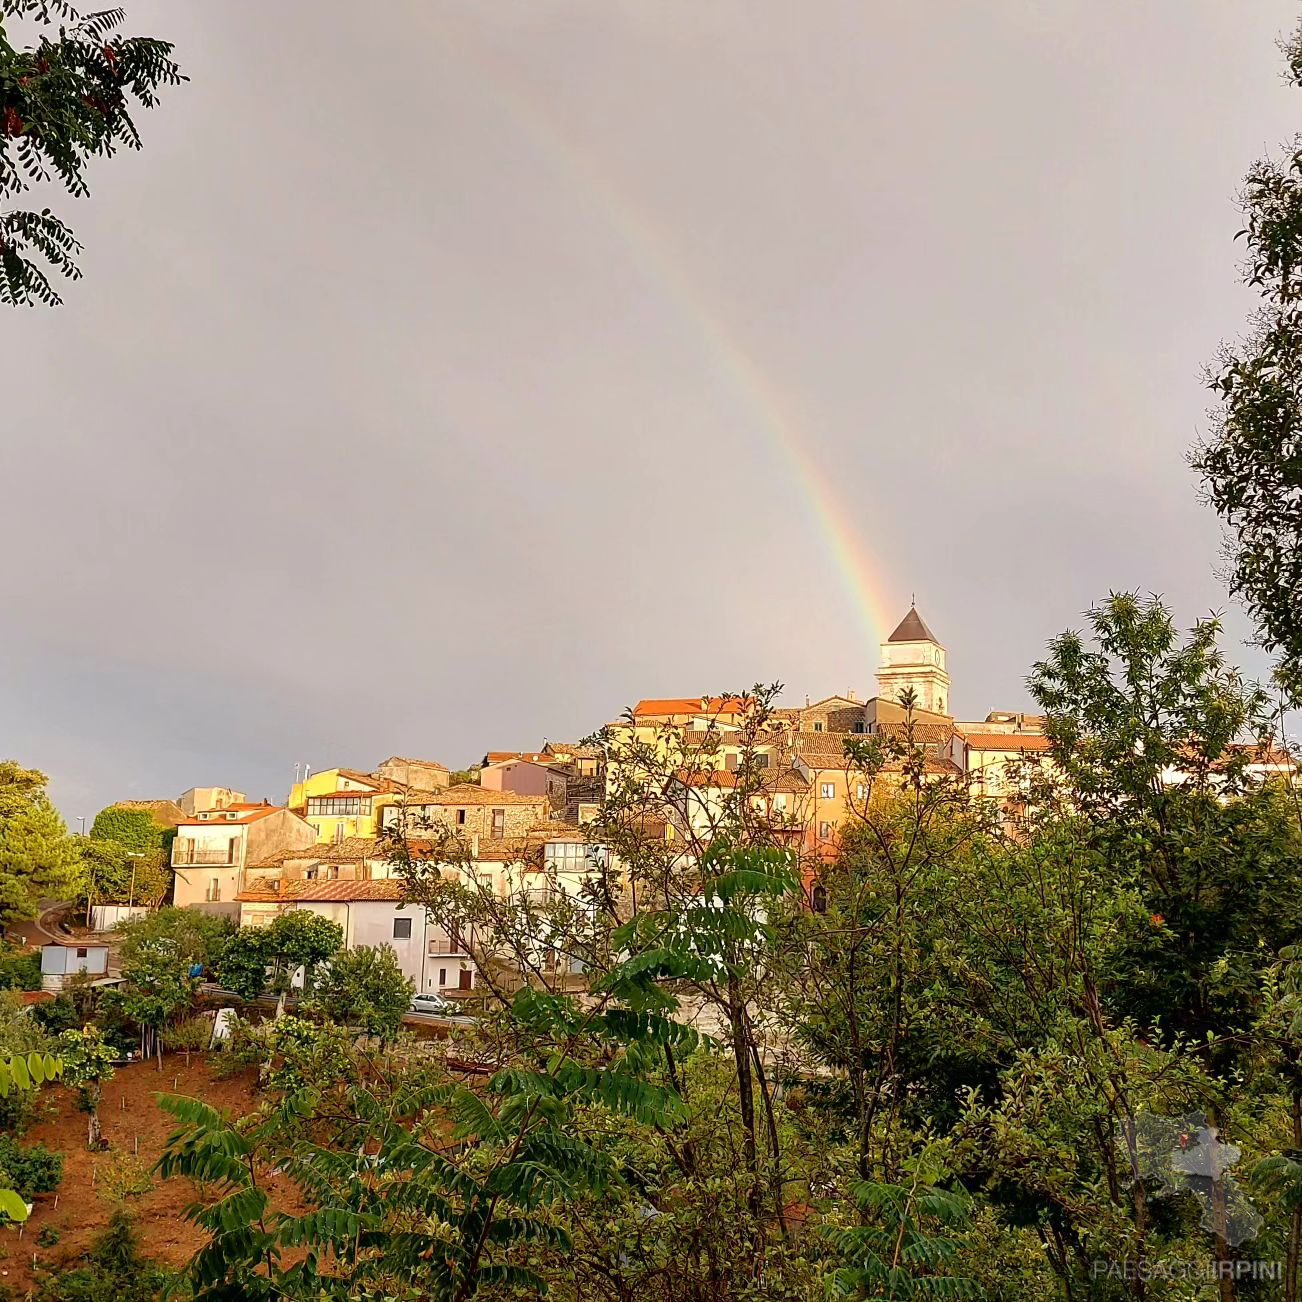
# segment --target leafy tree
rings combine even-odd
[[[130,862],[126,848],[118,841],[82,837],[78,847],[82,866],[81,894],[84,898],[86,925],[91,926],[91,911],[94,904],[127,899],[130,877]]]
[[[47,779],[42,772],[24,769],[12,761],[0,761],[0,920],[35,918],[43,898],[65,898],[77,890],[82,872],[76,839],[70,836],[45,791]]]
[[[74,197],[88,194],[85,170],[91,157],[112,155],[120,147],[139,148],[141,143],[132,115],[135,105],[153,106],[158,88],[183,80],[166,41],[120,36],[123,11],[111,9],[83,16],[64,0],[0,0],[0,198],[12,198],[55,176]],[[68,226],[47,208],[39,212],[19,210],[0,212],[0,302],[16,305],[61,302],[38,258],[63,276],[78,278],[75,256],[81,248]],[[15,47],[5,27],[13,17],[39,25],[34,45]]]
[[[197,964],[207,968],[216,966],[226,944],[236,931],[229,919],[193,909],[165,907],[119,924],[116,930],[119,941],[119,953],[123,963],[130,963],[138,952],[158,941],[167,941],[173,945],[187,968]]]
[[[218,963],[217,976],[221,984],[246,1000],[254,1000],[269,990],[278,996],[278,1016],[295,972],[301,967],[304,971],[304,990],[310,990],[314,971],[343,945],[343,931],[338,924],[309,910],[294,909],[281,914],[266,928],[242,928],[233,935],[225,946]]]
[[[904,1161],[905,1183],[895,1185],[862,1179],[853,1187],[854,1199],[864,1214],[862,1224],[839,1228],[828,1227],[824,1231],[842,1262],[827,1277],[827,1290],[830,1297],[887,1299],[980,1297],[975,1281],[950,1272],[960,1244],[945,1232],[964,1224],[970,1216],[970,1200],[962,1191],[942,1188],[940,1182],[946,1174],[933,1151],[924,1152]]]
[[[1265,727],[1263,696],[1228,666],[1218,645],[1219,623],[1200,620],[1183,640],[1162,603],[1120,593],[1089,613],[1092,642],[1072,632],[1055,639],[1030,678],[1031,691],[1045,710],[1056,780],[1070,809],[1080,813],[1089,842],[1109,865],[1118,891],[1135,890],[1143,906],[1124,927],[1125,945],[1114,998],[1117,1012],[1197,1038],[1246,1023],[1257,1000],[1264,963],[1291,939],[1302,896],[1295,809],[1282,792],[1250,779],[1247,767]]]
[[[683,1111],[675,1091],[646,1081],[641,1063],[655,1044],[693,1042],[692,1032],[649,1014],[639,1018],[611,993],[586,1010],[576,1000],[524,989],[515,998],[515,1013],[534,1039],[529,1059],[496,1072],[482,1089],[429,1078],[427,1067],[407,1074],[390,1086],[386,1073],[355,1072],[334,1088],[311,1087],[288,1094],[279,1109],[255,1126],[234,1127],[210,1106],[193,1099],[165,1098],[161,1104],[183,1123],[158,1165],[162,1176],[180,1174],[212,1185],[214,1195],[188,1213],[210,1238],[191,1263],[188,1281],[197,1300],[232,1296],[306,1298],[369,1294],[466,1302],[486,1289],[515,1288],[538,1294],[546,1285],[520,1257],[534,1243],[563,1249],[570,1236],[543,1212],[548,1205],[603,1188],[621,1177],[579,1132],[575,1120],[584,1109],[599,1108],[652,1125],[675,1126]],[[273,1155],[276,1165],[295,1184],[301,1212],[275,1208],[258,1164]],[[328,1145],[304,1138],[334,1128]],[[430,1252],[429,1225],[439,1226],[437,1251]],[[307,1255],[289,1265],[286,1250]]]
[[[62,1033],[55,1042],[63,1065],[62,1076],[65,1083],[76,1089],[80,1109],[88,1116],[88,1148],[94,1151],[105,1149],[107,1144],[103,1137],[97,1110],[102,1097],[102,1086],[114,1076],[114,1054],[97,1027],[88,1024],[81,1031],[69,1030]]]
[[[169,848],[175,834],[175,829],[157,821],[150,810],[111,805],[99,811],[94,820],[90,832],[90,839],[114,842],[126,851],[144,853]]]
[[[163,1031],[178,1015],[189,1009],[193,1002],[198,980],[189,975],[191,962],[176,940],[165,934],[137,940],[123,956],[122,968],[123,984],[111,993],[113,1000],[140,1029],[142,1057],[156,1053],[161,1070]]]
[[[313,1002],[331,1020],[389,1040],[397,1035],[404,1015],[409,1009],[414,986],[402,971],[391,945],[340,950],[329,961],[317,982]]]
[[[1215,430],[1192,457],[1212,505],[1231,529],[1228,582],[1258,624],[1265,647],[1281,653],[1281,677],[1295,698],[1302,688],[1302,521],[1302,275],[1302,140],[1295,140],[1285,157],[1261,159],[1249,170],[1241,198],[1247,251],[1243,279],[1263,297],[1251,333],[1238,344],[1224,348],[1208,381],[1221,402]],[[1302,28],[1285,49],[1291,84],[1302,87]]]

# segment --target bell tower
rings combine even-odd
[[[914,606],[910,610],[887,640],[881,644],[881,665],[877,674],[880,696],[897,704],[902,692],[911,688],[915,695],[917,708],[940,714],[947,714],[950,682],[946,666],[946,651],[931,632]]]

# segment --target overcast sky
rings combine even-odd
[[[751,0],[493,0],[493,4],[334,0],[125,0],[130,31],[172,38],[191,81],[141,118],[145,151],[95,166],[91,200],[60,203],[86,244],[85,274],[62,308],[0,315],[4,566],[0,568],[0,751],[46,770],[70,820],[117,798],[171,796],[194,784],[226,784],[282,800],[297,761],[368,768],[394,752],[465,764],[484,752],[581,736],[641,696],[692,694],[781,679],[791,699],[873,688],[881,611],[903,615],[910,595],[949,650],[953,706],[965,717],[1027,704],[1023,678],[1045,643],[1112,587],[1162,591],[1185,621],[1227,602],[1215,575],[1219,534],[1183,460],[1206,421],[1201,368],[1252,305],[1236,281],[1234,193],[1251,159],[1293,134],[1302,97],[1284,86],[1275,41],[1297,18],[1296,0],[1036,0],[756,4]],[[872,602],[855,597],[774,420],[834,490],[877,579]]]

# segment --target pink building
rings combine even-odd
[[[486,764],[480,771],[480,785],[486,789],[513,792],[520,795],[545,796],[553,809],[563,808],[566,802],[567,775],[564,770],[556,766],[527,759],[508,759]]]

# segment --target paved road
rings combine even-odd
[[[69,907],[66,902],[52,901],[41,901],[40,910],[37,919],[13,924],[6,928],[7,934],[19,938],[35,948],[51,942],[67,941],[68,937],[54,928],[52,919],[58,913]]]

